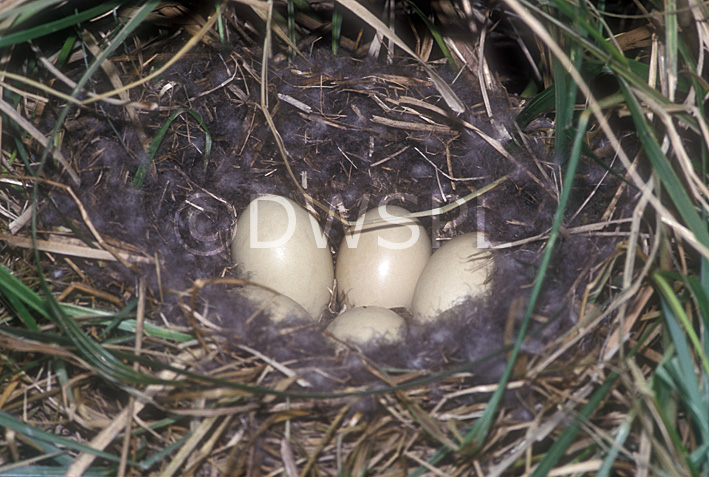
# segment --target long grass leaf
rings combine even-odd
[[[48,35],[95,18],[125,3],[125,0],[114,0],[110,1],[102,2],[98,5],[83,11],[74,13],[53,21],[39,25],[33,28],[21,29],[17,32],[8,34],[4,36],[0,36],[0,48],[16,44],[27,42],[40,37]]]
[[[96,372],[106,379],[120,386],[133,385],[162,384],[170,384],[170,382],[156,378],[134,370],[115,357],[114,355],[91,338],[68,317],[57,303],[53,296],[49,295],[45,301],[49,317],[60,326],[78,350],[81,357],[89,363]],[[39,275],[44,289],[49,290],[44,277]]]
[[[705,354],[699,338],[689,318],[684,311],[679,300],[673,292],[671,287],[660,271],[652,274],[652,279],[663,299],[663,312],[679,356],[686,379],[696,379],[694,369],[694,362],[691,357],[691,353],[685,338],[685,333],[689,338],[701,362],[705,374],[709,375],[709,360]]]
[[[10,293],[4,293],[0,292],[0,295],[5,297],[8,301],[10,305],[15,311],[20,320],[22,321],[26,328],[32,330],[39,331],[39,327],[36,321],[32,315],[29,311],[24,305],[22,301],[17,298],[14,294]],[[2,285],[0,285],[0,290],[5,287]]]
[[[45,318],[50,318],[44,306],[44,302],[40,296],[15,277],[6,267],[0,265],[0,294],[7,298],[18,313],[22,313],[21,319],[30,330],[38,331],[39,327],[27,307]],[[191,335],[163,328],[146,322],[143,331],[149,336],[179,342],[185,342],[195,338]],[[68,317],[93,317],[102,318],[115,316],[115,313],[94,308],[89,308],[68,304],[59,304],[59,306]],[[136,323],[134,319],[121,320],[117,328],[123,331],[136,332]],[[96,323],[103,325],[108,325],[110,321],[100,320]]]
[[[565,428],[561,435],[557,438],[552,446],[547,452],[542,460],[532,472],[531,477],[542,477],[548,475],[573,442],[576,436],[581,431],[581,422],[589,419],[601,402],[606,399],[619,375],[617,372],[612,372],[600,387],[593,393],[588,401],[581,409],[571,424]]]
[[[692,276],[687,277],[687,283],[688,283],[693,296],[697,303],[698,307],[699,315],[705,330],[709,330],[709,296],[707,293],[708,287],[703,287],[701,280]],[[709,355],[709,337],[705,333],[703,340],[704,354]]]
[[[678,2],[675,0],[664,0],[665,11],[664,14],[665,23],[664,27],[665,39],[664,47],[665,57],[665,64],[667,96],[670,101],[673,101],[675,97],[675,86],[677,82],[678,64],[678,23],[677,14]]]
[[[168,445],[163,449],[153,454],[147,458],[143,461],[139,463],[139,467],[143,469],[150,469],[154,465],[179,448],[192,436],[192,432],[187,432],[184,436],[172,443]]]
[[[0,477],[55,477],[65,475],[69,471],[69,466],[43,466],[27,465],[25,466],[12,468],[12,470],[4,471],[0,467]],[[116,475],[116,470],[113,468],[99,468],[93,467],[82,475],[82,477],[112,477]]]
[[[159,0],[149,0],[136,9],[133,15],[125,24],[115,36],[112,41],[108,44],[87,68],[77,82],[71,93],[74,98],[78,97],[86,84],[93,76],[95,72],[99,69],[104,61],[106,61],[110,54],[128,38],[131,33],[135,31],[159,3]],[[54,127],[52,131],[52,137],[56,138],[69,112],[72,105],[68,103],[61,111],[56,119]],[[44,152],[40,161],[41,164],[40,171],[43,166],[50,148],[45,148]]]
[[[709,247],[709,233],[707,229],[707,222],[700,217],[686,191],[666,156],[663,152],[658,142],[638,100],[624,79],[619,78],[619,83],[637,130],[638,137],[646,154],[680,214],[690,229],[695,235],[699,242]]]
[[[613,464],[617,461],[620,450],[628,438],[631,434],[632,425],[638,413],[634,407],[623,420],[617,430],[613,445],[604,459],[601,466],[597,472],[596,477],[610,477],[612,474]]]
[[[455,62],[451,53],[446,44],[442,34],[438,28],[421,9],[413,0],[406,0],[406,2],[423,22],[441,51],[441,52],[448,60],[448,64],[453,67],[455,67]]]
[[[545,277],[564,216],[572,188],[576,171],[580,158],[583,141],[590,116],[590,112],[586,111],[579,118],[576,137],[573,145],[564,179],[564,184],[545,249],[530,296],[529,302],[513,348],[509,355],[509,361],[496,390],[488,402],[482,415],[465,435],[460,447],[461,450],[475,449],[482,445],[484,438],[488,433],[504,394],[506,386],[511,377],[515,362],[525,338],[535,306],[541,292]],[[448,451],[443,447],[428,462],[434,464],[447,455]],[[417,472],[426,471],[422,466]]]
[[[537,95],[530,101],[524,107],[517,116],[515,120],[519,127],[523,130],[536,118],[544,114],[553,108],[556,91],[555,85],[550,85]]]
[[[681,373],[676,355],[663,359],[663,363],[656,370],[652,380],[654,395],[651,396],[651,402],[647,405],[654,405],[656,414],[660,417],[661,423],[664,428],[665,440],[669,439],[674,453],[683,457],[691,474],[695,476],[699,475],[690,458],[689,453],[676,427],[677,422],[676,415],[677,411],[675,403],[677,397],[682,397],[680,384],[682,372]]]
[[[0,293],[9,299],[13,305],[21,307],[26,310],[25,306],[30,308],[41,315],[47,317],[44,308],[43,300],[33,291],[13,275],[10,270],[0,264]],[[31,330],[34,326],[28,326]],[[30,319],[34,320],[30,315]]]
[[[559,437],[554,442],[532,473],[530,477],[542,477],[548,475],[574,441],[575,436],[581,431],[581,423],[588,420],[595,410],[608,396],[615,382],[620,376],[620,371],[613,371],[603,383],[591,396],[575,417],[571,425],[567,426]],[[644,335],[640,337],[635,345],[628,353],[627,358],[632,358],[645,343],[648,336],[652,336],[654,325]]]
[[[602,66],[603,65],[634,88],[636,88],[646,94],[659,104],[665,106],[672,105],[671,101],[661,93],[648,85],[646,79],[635,74],[627,59],[622,52],[615,47],[613,42],[609,41],[601,35],[599,31],[590,25],[582,18],[577,19],[579,29],[586,31],[595,41],[591,41],[577,34],[575,29],[555,16],[546,12],[524,0],[519,0],[520,4],[533,11],[549,24],[564,31],[573,41],[581,44],[585,52],[598,60]],[[680,111],[676,116],[682,123],[694,130],[698,129],[696,120],[690,115]],[[554,5],[563,12],[567,12],[568,5],[564,2],[558,2]]]
[[[707,389],[706,382],[709,377],[709,365],[699,340],[679,300],[674,294],[668,283],[657,271],[653,276],[653,281],[660,289],[662,309],[666,325],[674,347],[675,357],[663,363],[656,372],[658,377],[662,379],[675,390],[681,401],[691,416],[695,427],[701,434],[702,442],[709,442],[709,398],[704,391]],[[689,337],[700,362],[704,365],[701,388],[695,369],[695,361],[685,334]]]
[[[95,449],[92,447],[68,438],[44,431],[23,422],[17,419],[4,411],[0,411],[0,426],[5,427],[28,437],[33,440],[47,442],[57,447],[64,448],[80,452],[89,453],[113,462],[120,462],[120,457],[112,454]],[[130,465],[138,465],[138,462],[129,461]]]

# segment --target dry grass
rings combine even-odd
[[[561,90],[545,105],[506,94],[481,51],[500,25],[476,22],[476,36],[456,36],[420,28],[413,44],[400,38],[355,1],[340,1],[330,24],[301,7],[291,14],[266,2],[224,2],[218,8],[117,10],[121,25],[108,17],[60,34],[63,50],[29,35],[29,26],[13,30],[29,36],[2,49],[2,147],[0,185],[0,343],[1,475],[564,475],[596,472],[605,475],[703,475],[708,467],[707,352],[707,160],[706,83],[702,78],[703,54],[709,44],[705,5],[690,1],[687,8],[622,21],[564,2],[543,7],[510,0],[507,8],[535,34],[520,46],[529,55],[540,46],[540,84]],[[324,342],[318,327],[304,324],[265,332],[245,321],[235,332],[214,299],[220,290],[240,284],[227,261],[228,229],[252,193],[276,190],[294,193],[325,220],[353,221],[366,197],[421,197],[421,185],[405,166],[415,160],[429,167],[436,187],[417,208],[437,240],[465,231],[463,212],[505,198],[517,204],[486,216],[500,254],[528,259],[539,272],[509,297],[499,320],[501,347],[493,356],[467,354],[462,348],[421,344],[423,364],[350,348],[327,354],[306,347]],[[185,198],[223,231],[198,243],[180,235]],[[309,49],[349,9],[362,21],[345,16],[338,58]],[[354,66],[342,57],[356,57],[364,51],[416,59],[405,66]],[[476,170],[462,152],[469,136],[492,160]],[[619,86],[609,94],[596,93],[597,63],[602,61]],[[606,47],[593,40],[604,20],[625,31]],[[150,204],[144,216],[145,227],[131,224],[131,204]],[[0,6],[0,29],[23,18]],[[438,50],[447,50],[459,74],[448,73]],[[356,150],[347,138],[358,134],[371,142]],[[562,310],[576,319],[555,325],[553,317]],[[190,256],[184,267],[166,265],[171,258]],[[535,121],[519,129],[513,119],[526,115]],[[465,0],[456,5],[459,13],[475,9]],[[329,239],[336,244],[342,232],[334,226]],[[237,125],[215,129],[219,118]],[[234,169],[244,176],[234,190]],[[453,20],[444,10],[435,21]],[[610,169],[593,166],[592,155]],[[41,2],[16,2],[29,9]],[[564,284],[556,296],[547,289]],[[565,308],[548,308],[557,299]]]

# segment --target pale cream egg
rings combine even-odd
[[[245,298],[251,303],[253,316],[247,318],[261,321],[265,319],[269,320],[273,323],[280,323],[288,320],[305,322],[313,320],[312,316],[303,307],[287,296],[256,285],[246,285],[241,287],[230,290],[230,292]]]
[[[329,303],[333,286],[334,270],[332,258],[326,238],[316,219],[294,201],[277,195],[266,195],[257,198],[251,202],[238,218],[236,230],[232,244],[232,258],[239,276],[255,283],[266,286],[292,299],[303,307],[314,319],[318,320]]]
[[[386,308],[376,306],[354,307],[340,315],[325,329],[340,340],[355,344],[362,345],[377,342],[387,342],[391,343],[399,341],[403,338],[406,324],[404,319],[394,312]]]
[[[410,309],[417,280],[431,254],[431,248],[425,229],[414,219],[400,218],[409,213],[406,209],[391,205],[386,205],[368,211],[356,221],[356,225],[346,232],[339,249],[336,268],[338,295],[341,302],[349,307],[373,305],[387,308],[404,307]],[[374,220],[378,222],[366,223]]]
[[[442,245],[433,255],[421,273],[416,286],[411,311],[416,322],[428,322],[433,320],[441,313],[450,309],[468,299],[483,296],[490,292],[490,280],[493,269],[493,257],[489,250],[489,243],[482,233],[468,233],[454,238]]]

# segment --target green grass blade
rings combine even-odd
[[[685,463],[693,476],[699,475],[692,463],[687,449],[676,427],[677,421],[677,401],[680,391],[678,378],[681,374],[676,356],[663,359],[662,365],[657,368],[652,380],[652,391],[655,393],[651,396],[652,402],[647,405],[655,405],[655,411],[660,418],[665,429],[665,433],[671,444],[671,448],[673,453],[683,456]]]
[[[518,115],[515,120],[519,127],[523,130],[536,118],[553,109],[556,92],[555,85],[551,85],[545,89],[534,97],[531,101],[529,101]]]
[[[552,57],[552,61],[554,77],[555,99],[555,151],[558,156],[557,160],[565,155],[567,135],[572,132],[573,117],[575,109],[578,90],[577,84],[573,81],[563,65],[556,57]],[[573,42],[569,56],[576,70],[580,71],[583,58],[582,45],[577,42]],[[579,12],[574,11],[570,17],[575,25],[578,23]],[[584,3],[580,2],[582,11]],[[583,34],[582,28],[578,33]]]
[[[631,435],[632,425],[636,417],[637,413],[635,409],[631,409],[628,415],[624,419],[618,428],[612,447],[611,447],[596,475],[598,477],[610,477],[612,475],[613,464],[617,461],[620,450],[625,443],[628,437]]]
[[[572,443],[581,429],[581,422],[589,419],[595,410],[607,397],[619,375],[617,372],[613,372],[609,376],[599,388],[593,393],[588,401],[581,409],[571,425],[568,426],[556,440],[537,467],[532,472],[531,477],[544,477],[551,471],[561,458]]]
[[[444,56],[446,57],[450,66],[455,68],[455,62],[451,53],[446,44],[444,39],[439,30],[413,0],[406,0],[407,3],[424,23],[431,34],[434,40]]]
[[[705,354],[699,338],[689,318],[686,314],[679,300],[673,291],[670,285],[661,272],[658,271],[652,274],[652,281],[658,289],[663,300],[663,309],[665,318],[679,357],[685,377],[689,380],[694,380],[694,387],[698,387],[694,370],[694,361],[691,356],[691,352],[685,338],[685,333],[687,334],[701,362],[705,374],[709,375],[709,360]]]
[[[192,436],[192,432],[187,432],[184,436],[172,443],[167,446],[163,449],[150,456],[143,461],[138,464],[139,467],[146,470],[150,468],[154,465],[159,462],[163,459],[168,456],[177,449],[184,443]]]
[[[108,322],[105,328],[99,336],[99,339],[103,341],[109,334],[113,333],[114,330],[119,327],[120,323],[127,319],[130,315],[130,312],[136,308],[137,304],[137,299],[134,299],[125,307],[120,311],[114,315],[112,320],[108,321]]]
[[[92,19],[112,10],[126,1],[124,0],[114,0],[99,3],[99,5],[80,12],[76,12],[72,14],[57,20],[36,26],[32,28],[22,29],[16,32],[0,37],[0,48],[30,41],[40,37],[45,36]]]
[[[4,411],[0,411],[0,426],[7,428],[24,435],[34,441],[48,443],[57,448],[64,448],[79,452],[88,453],[103,458],[112,462],[120,462],[120,457],[107,452],[101,451],[92,447],[74,440],[41,430],[17,419]],[[139,464],[129,460],[129,464],[134,466]]]
[[[699,314],[700,317],[705,330],[709,330],[709,297],[707,294],[708,287],[704,287],[699,279],[690,275],[687,279],[692,295],[697,303]],[[709,355],[709,336],[703,336],[703,351],[705,355]]]
[[[65,40],[56,61],[55,66],[56,68],[61,69],[69,58],[73,49],[73,48],[76,43],[77,39],[77,35],[69,35]]]
[[[653,128],[647,121],[643,110],[637,99],[624,79],[619,78],[619,83],[637,130],[638,137],[655,170],[686,224],[703,246],[709,246],[709,233],[707,229],[707,222],[701,218],[682,183],[677,176],[667,157],[663,152],[653,132]]]
[[[4,296],[8,301],[21,321],[22,321],[26,328],[38,331],[39,327],[36,321],[32,315],[29,311],[24,305],[22,301],[18,299],[15,295],[8,293],[4,293],[0,292],[0,296]],[[0,283],[0,289],[4,288]]]
[[[661,366],[655,371],[655,377],[667,387],[672,390],[691,417],[690,421],[693,425],[695,430],[699,431],[700,442],[709,442],[709,406],[707,406],[707,398],[700,390],[696,376],[692,375],[689,379],[679,357],[674,356],[669,359],[665,360]],[[660,406],[664,410],[670,406]],[[667,422],[672,422],[668,418]]]
[[[0,294],[7,298],[18,314],[23,312],[19,310],[27,310],[25,316],[19,316],[29,330],[39,331],[36,321],[28,309],[29,308],[44,318],[49,319],[42,298],[14,276],[6,267],[0,265]],[[144,329],[145,335],[177,342],[185,342],[195,338],[191,335],[163,328],[149,323],[144,323]],[[94,317],[103,318],[116,316],[113,312],[67,304],[59,304],[59,306],[68,317]],[[121,331],[136,332],[136,321],[132,319],[123,319],[117,327]],[[97,324],[107,326],[112,322],[108,320],[99,320]]]
[[[46,317],[44,310],[43,302],[39,296],[23,283],[19,280],[4,266],[0,266],[0,294],[5,296],[18,313],[19,317],[28,329],[35,330],[39,330],[37,323],[29,312],[27,307]]]
[[[335,2],[333,7],[332,18],[332,28],[331,32],[332,40],[332,53],[337,54],[338,50],[342,24],[342,15],[338,6],[337,2]]]
[[[59,467],[26,465],[21,467],[13,467],[12,470],[5,471],[0,466],[0,477],[56,477],[62,475],[66,475],[69,469],[70,465]],[[92,467],[91,469],[83,473],[81,477],[113,477],[117,474],[115,468],[111,469],[107,468],[100,468]]]
[[[660,105],[674,105],[671,101],[661,93],[648,85],[646,76],[642,77],[634,73],[634,69],[622,51],[618,50],[613,42],[607,41],[600,31],[588,23],[585,19],[580,17],[576,17],[577,28],[572,28],[568,23],[558,19],[566,17],[573,18],[573,11],[567,2],[555,2],[554,6],[564,14],[553,15],[525,1],[519,2],[541,17],[544,21],[565,33],[568,40],[581,44],[588,57],[595,58],[599,65],[604,66],[631,85],[649,96]],[[698,127],[696,120],[689,114],[680,111],[676,116],[681,122],[696,131]],[[591,41],[578,34],[577,30],[582,30],[595,41]],[[584,67],[592,62],[589,60],[584,63]]]
[[[287,0],[287,16],[288,34],[291,41],[294,45],[297,44],[296,30],[295,25],[295,9],[294,0]],[[295,51],[291,51],[291,55],[295,55]]]
[[[43,299],[19,280],[4,266],[0,266],[0,294],[6,297],[28,329],[38,332],[39,328],[36,321],[28,309],[30,309],[46,319],[50,318],[45,308]],[[177,342],[185,342],[195,338],[191,335],[163,328],[149,323],[144,323],[144,329],[145,335]],[[116,314],[111,312],[68,304],[59,304],[59,306],[68,317],[83,317],[92,316],[100,318],[115,316]],[[134,333],[136,329],[136,321],[132,319],[124,319],[117,325],[118,329]],[[98,324],[109,326],[110,321],[99,319]]]
[[[705,369],[702,375],[702,388],[695,370],[695,360],[685,334],[689,336],[695,351],[703,365],[707,367],[707,361],[697,336],[683,309],[682,305],[662,277],[653,276],[653,282],[660,286],[661,301],[664,319],[674,347],[675,357],[663,363],[657,370],[657,375],[677,392],[680,400],[692,417],[691,421],[700,433],[703,442],[709,442],[709,396],[705,395],[706,382],[709,377],[709,372]]]
[[[531,475],[531,477],[542,477],[548,474],[554,467],[565,453],[568,448],[573,444],[575,436],[580,432],[582,421],[587,421],[591,416],[596,408],[606,399],[614,384],[620,375],[620,371],[613,371],[604,382],[592,395],[576,416],[572,424],[565,429],[552,445]],[[627,358],[629,359],[636,355],[637,351],[646,343],[648,337],[652,335],[654,330],[657,325],[653,325],[644,335],[639,338],[637,343],[628,353]]]
[[[117,47],[124,43],[131,33],[135,31],[160,2],[160,0],[149,0],[136,9],[134,15],[130,18],[119,32],[115,36],[113,40],[109,43],[86,69],[74,88],[71,93],[71,97],[78,97],[86,84],[103,63]],[[51,135],[53,139],[50,143],[54,143],[59,132],[72,106],[69,102],[61,111],[56,120]],[[49,153],[49,149],[45,148],[41,158],[39,172],[42,169]],[[33,201],[37,202],[37,197],[35,196]],[[33,169],[28,167],[28,171]]]
[[[613,43],[608,41],[601,31],[588,20],[593,19],[598,19],[597,15],[591,15],[587,8],[587,4],[582,2],[577,3],[555,0],[550,3],[564,15],[559,15],[555,18],[545,13],[545,17],[553,22],[557,27],[561,27],[571,35],[575,43],[577,42],[587,47],[593,46],[593,50],[600,49],[608,55],[614,60],[622,64],[626,64],[627,60],[623,52],[618,50]],[[556,19],[565,17],[574,19],[573,27],[570,27],[562,21]],[[586,40],[588,36],[593,42]]]
[[[678,23],[677,14],[678,4],[676,0],[665,0],[664,3],[665,10],[664,15],[665,23],[664,27],[665,39],[664,48],[665,66],[665,70],[667,74],[668,96],[670,100],[674,100],[675,94],[675,86],[677,82],[678,62]]]
[[[480,418],[476,421],[471,430],[465,434],[460,446],[460,451],[467,451],[477,449],[483,444],[484,438],[488,433],[504,394],[506,386],[511,377],[515,362],[525,338],[537,300],[538,300],[559,232],[571,192],[577,167],[580,160],[583,141],[590,116],[590,112],[586,111],[579,117],[577,132],[565,173],[563,187],[543,257],[530,295],[530,299],[513,348],[509,356],[509,361],[496,390],[486,406]],[[449,453],[446,448],[442,448],[427,462],[434,465]],[[425,472],[425,468],[421,467],[415,472]]]
[[[217,29],[220,42],[221,45],[227,45],[227,35],[225,22],[223,16],[219,15],[217,22]],[[215,6],[215,12],[219,12],[221,8],[221,0],[219,0]]]
[[[205,147],[203,163],[203,169],[206,171],[211,153],[212,143],[212,138],[206,124],[201,116],[196,111],[182,108],[172,113],[161,127],[155,137],[151,142],[146,152],[147,156],[147,161],[139,166],[133,180],[133,187],[138,188],[142,187],[145,177],[157,151],[172,122],[179,116],[184,113],[190,113],[205,133]]]
[[[67,316],[49,292],[45,301],[48,314],[52,320],[60,326],[78,350],[82,358],[87,361],[97,373],[106,379],[120,386],[133,385],[162,384],[171,384],[171,382],[158,379],[137,371],[123,363],[112,353],[103,347],[91,338],[71,319]],[[48,287],[44,278],[40,273],[40,278],[43,288],[48,292]]]
[[[148,323],[143,323],[143,332],[148,336],[175,342],[182,343],[193,340],[194,336],[176,331],[167,329]],[[118,330],[134,333],[136,332],[137,328],[136,320],[131,319],[121,321],[118,326]],[[100,321],[99,324],[105,325],[109,323],[108,321]]]
[[[0,10],[0,21],[4,20],[12,16],[14,17],[14,23],[16,27],[20,25],[36,15],[48,10],[55,5],[65,3],[66,0],[33,0],[22,3],[21,5],[13,5],[12,9],[7,8]]]
[[[707,469],[707,463],[709,452],[709,443],[704,443],[696,448],[696,450],[691,453],[689,457],[690,463],[696,467],[704,467],[702,475],[707,475],[709,469]]]

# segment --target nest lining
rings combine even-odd
[[[497,244],[544,234],[554,211],[559,166],[537,159],[547,156],[544,143],[530,135],[525,147],[513,149],[513,162],[499,153],[479,135],[461,125],[464,121],[499,141],[499,125],[513,132],[512,117],[518,109],[516,100],[503,96],[492,99],[498,114],[487,119],[474,84],[456,83],[457,94],[472,106],[469,116],[460,119],[448,112],[432,84],[415,64],[388,66],[350,58],[338,58],[317,50],[308,61],[298,59],[271,66],[269,97],[276,128],[284,140],[294,172],[310,195],[350,219],[385,200],[414,210],[427,210],[453,201],[509,173],[510,179],[494,190],[442,217],[424,220],[435,248],[445,238],[470,231],[483,231]],[[133,158],[128,157],[105,120],[84,111],[67,124],[75,162],[85,185],[78,194],[96,228],[105,235],[133,244],[160,259],[161,283],[152,267],[143,267],[150,290],[176,305],[165,290],[186,290],[195,279],[234,276],[227,255],[230,232],[236,214],[253,198],[269,192],[298,198],[276,149],[271,132],[258,115],[257,56],[224,55],[205,48],[201,59],[184,59],[159,83],[146,88],[141,100],[158,99],[172,110],[183,107],[197,111],[207,123],[214,145],[207,169],[203,169],[204,134],[188,116],[173,125],[156,156],[141,190],[131,186],[132,175],[144,161],[129,124],[119,131]],[[548,308],[546,319],[558,318],[554,328],[564,329],[574,322],[574,304],[569,303],[570,283],[612,249],[612,240],[572,235],[561,245],[541,310]],[[492,317],[503,323],[509,316],[508,307],[532,281],[539,254],[538,243],[496,253],[497,268],[493,299],[461,308],[458,314]],[[238,323],[245,319],[228,301],[224,312],[218,312],[221,291],[203,297],[218,315],[217,324],[247,338],[251,332]],[[617,184],[606,175],[606,184],[590,182],[603,173],[591,165],[578,182],[576,208],[593,187],[597,196],[613,193]],[[604,210],[596,199],[593,210],[587,206],[568,227],[595,222]],[[332,245],[340,242],[344,228],[320,215]],[[144,114],[148,132],[157,128],[164,122],[167,110]],[[182,313],[164,312],[171,322],[183,323]],[[153,98],[168,83],[170,98]],[[473,352],[460,358],[468,361],[480,356]],[[499,344],[502,327],[498,325],[494,342]],[[108,117],[120,126],[120,117]],[[453,73],[440,71],[451,79]]]

